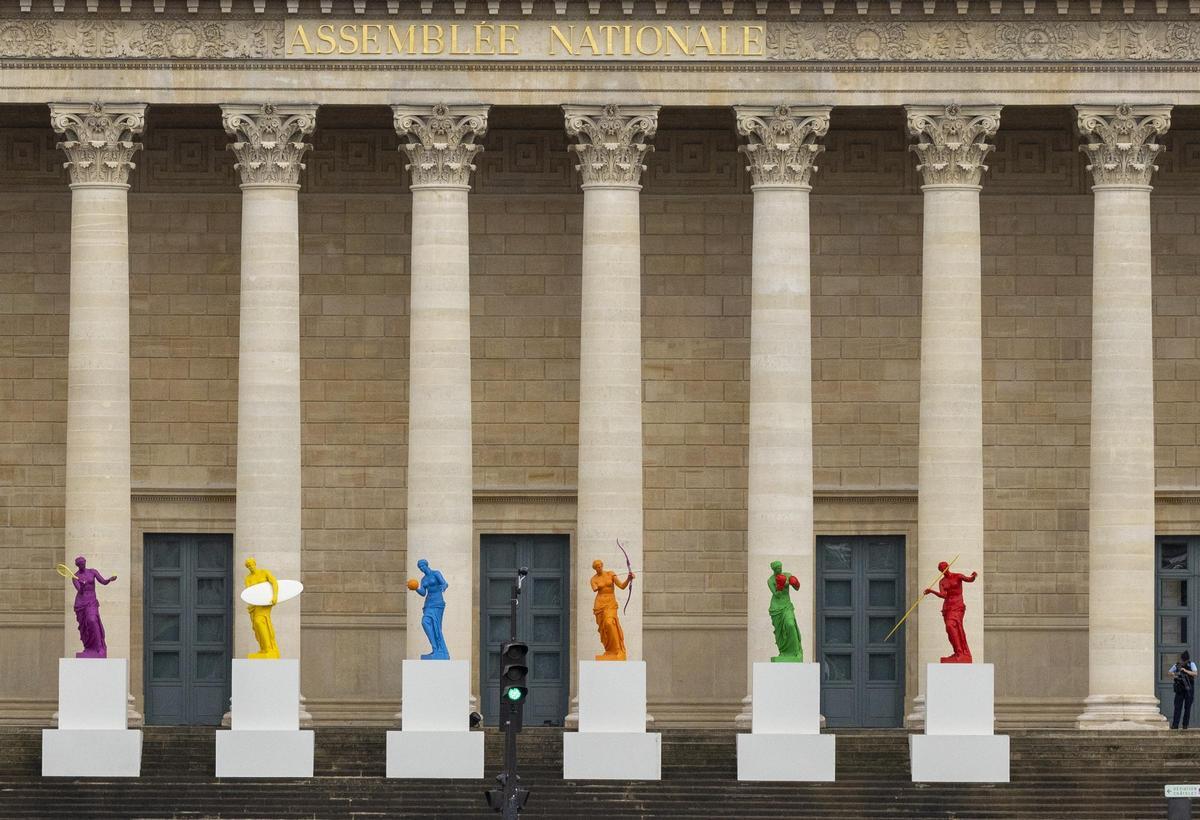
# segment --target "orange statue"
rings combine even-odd
[[[618,604],[615,594],[615,589],[626,589],[635,576],[632,571],[628,572],[624,582],[618,579],[616,573],[604,569],[602,560],[595,560],[592,565],[595,572],[590,581],[591,588],[596,594],[593,610],[596,620],[601,641],[605,650],[603,654],[595,656],[596,660],[626,661],[626,650],[622,628],[618,619]]]

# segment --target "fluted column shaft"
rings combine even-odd
[[[404,141],[401,148],[408,154],[413,193],[409,354],[409,403],[407,497],[407,565],[410,578],[421,578],[416,562],[425,558],[449,583],[448,596],[458,604],[445,607],[442,630],[451,659],[473,660],[472,600],[473,568],[473,503],[468,196],[473,157],[481,148],[473,141],[486,133],[488,107],[436,106],[394,106],[394,124]],[[417,658],[431,650],[422,627],[423,597],[406,595],[406,657]]]
[[[1089,522],[1089,694],[1078,722],[1079,728],[1104,729],[1166,728],[1155,691],[1155,523],[1153,334],[1150,187],[1154,158],[1161,149],[1153,140],[1169,128],[1169,107],[1078,106],[1078,129],[1089,140],[1084,148],[1094,180],[1094,207]]]
[[[301,159],[310,146],[301,141],[314,129],[316,106],[222,105],[224,129],[236,140],[231,145],[241,177],[242,201],[235,546],[237,582],[241,580],[243,562],[249,557],[280,579],[302,579],[299,248],[298,197]],[[274,609],[272,617],[281,658],[301,658],[301,601],[294,601]],[[240,622],[234,630],[236,655],[241,657],[258,650],[252,631]]]
[[[799,578],[800,588],[795,597],[796,618],[808,662],[815,661],[813,495],[810,238],[809,202],[814,161],[823,149],[816,141],[829,131],[829,107],[736,107],[738,132],[749,141],[740,149],[748,158],[753,180],[752,277],[746,574],[747,592],[747,693],[739,721],[750,721],[754,665],[778,654],[769,616],[771,561],[781,561],[785,572]]]
[[[131,569],[129,294],[128,179],[134,153],[141,147],[132,140],[143,131],[145,105],[102,105],[56,104],[51,106],[52,127],[65,138],[59,145],[67,155],[72,190],[65,509],[65,562],[73,571],[76,556],[85,555],[88,565],[107,577],[118,576],[115,583],[97,587],[109,658],[130,658]],[[73,607],[74,590],[67,586],[64,619],[65,657],[71,657],[82,648]]]
[[[1000,113],[999,106],[951,106],[907,106],[908,132],[919,140],[913,147],[923,179],[923,227],[918,466],[918,548],[917,577],[909,579],[908,588],[917,594],[937,572],[939,562],[957,560],[951,571],[982,573],[978,581],[962,585],[966,612],[964,627],[974,662],[985,661],[984,628],[981,260],[979,194],[984,159],[993,147],[984,141],[998,131]],[[926,666],[952,654],[938,600],[930,598],[917,609],[918,698],[909,722],[923,722]]]
[[[627,573],[626,561],[616,543],[620,540],[636,573],[643,567],[643,497],[641,375],[641,270],[639,197],[642,160],[657,127],[657,107],[609,107],[564,106],[567,132],[579,142],[571,147],[578,155],[583,194],[577,529],[574,547],[575,644],[578,660],[590,660],[605,651],[598,636],[590,581],[594,559],[623,579]],[[628,661],[642,660],[643,581],[636,578],[627,610],[623,602],[630,593],[617,592],[624,611],[620,615]]]

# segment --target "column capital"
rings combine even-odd
[[[812,174],[818,169],[814,162],[817,156],[826,149],[817,141],[828,133],[831,106],[779,106],[735,106],[737,129],[739,135],[747,138],[747,144],[740,146],[738,151],[746,155],[755,187],[794,187],[809,188]]]
[[[317,108],[315,104],[266,104],[222,104],[222,124],[227,134],[235,140],[228,146],[234,153],[237,160],[235,167],[240,173],[242,187],[260,187],[299,186],[299,172],[306,167],[301,160],[311,145],[302,141],[315,129]]]
[[[646,153],[654,149],[644,141],[653,138],[656,132],[659,106],[621,106],[613,103],[601,106],[583,105],[563,105],[566,133],[579,141],[569,148],[578,155],[580,162],[576,167],[582,178],[582,186],[640,188],[640,174],[645,168],[641,161]]]
[[[399,146],[408,156],[410,164],[405,167],[411,173],[411,187],[469,187],[471,174],[476,169],[472,159],[483,149],[474,139],[484,136],[487,130],[488,105],[456,105],[436,104],[431,106],[393,105],[393,123],[398,136],[408,139]]]
[[[923,174],[924,186],[978,186],[987,167],[982,161],[995,148],[985,140],[995,135],[999,127],[1001,106],[995,105],[963,106],[953,104],[942,106],[905,106],[908,133],[919,141],[909,148],[916,153],[919,161],[916,169]]]
[[[57,144],[67,155],[68,161],[63,165],[69,170],[72,186],[128,187],[129,172],[135,167],[131,157],[142,147],[132,139],[143,132],[146,104],[51,103],[51,127],[66,138]]]
[[[1158,169],[1153,160],[1164,147],[1153,141],[1154,137],[1166,133],[1170,126],[1171,105],[1134,106],[1127,104],[1113,105],[1076,105],[1078,132],[1088,141],[1079,148],[1088,158],[1087,170],[1093,174],[1094,187],[1114,187],[1149,186],[1153,172]]]

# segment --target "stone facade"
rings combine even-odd
[[[1035,725],[1072,723],[1083,708],[1087,679],[1037,671],[1087,663],[1093,200],[1073,108],[1007,108],[991,142],[980,198],[982,287],[983,611],[1002,720]],[[640,191],[644,559],[640,571],[646,653],[660,660],[650,671],[651,710],[662,723],[731,723],[745,694],[746,554],[749,423],[752,182],[731,109],[667,110],[660,112]],[[406,576],[411,198],[400,140],[382,108],[319,114],[299,193],[304,692],[315,721],[389,720],[396,710],[407,617],[396,589]],[[834,108],[811,185],[813,515],[817,534],[906,533],[910,587],[918,583],[916,515],[920,385],[922,194],[902,108]],[[577,479],[583,192],[560,111],[493,107],[474,162],[469,220],[474,531],[574,531]],[[235,515],[241,193],[218,108],[149,111],[129,189],[132,534],[176,528],[232,532]],[[0,107],[0,469],[6,542],[0,550],[0,652],[37,659],[0,682],[0,720],[44,721],[53,709],[54,660],[36,647],[63,645],[63,586],[50,569],[63,556],[71,195],[45,107]],[[1196,281],[1200,228],[1200,116],[1177,106],[1159,152],[1152,196],[1155,482],[1160,531],[1195,532],[1199,525],[1200,311]],[[916,696],[916,640],[909,639],[909,699]],[[131,644],[140,642],[140,592],[134,591]],[[141,578],[136,545],[130,578]],[[134,651],[134,695],[142,673]]]

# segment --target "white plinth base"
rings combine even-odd
[[[262,730],[243,729],[216,732],[216,777],[221,778],[307,778],[313,776],[314,734],[311,730]]]
[[[128,661],[123,658],[62,658],[59,662],[59,695],[58,728],[42,731],[42,775],[58,777],[138,777],[140,773],[142,742],[141,730],[127,730]]]
[[[47,729],[42,731],[42,775],[48,777],[139,777],[143,735],[141,730],[115,729]]]
[[[910,753],[913,782],[957,782],[1010,783],[1010,737],[1002,735],[910,735]]]
[[[386,744],[386,778],[401,778],[480,779],[484,777],[484,736],[483,732],[459,731],[404,731],[387,731]]]
[[[661,779],[661,735],[657,733],[633,732],[568,732],[563,734],[563,777],[567,780],[639,780],[656,781]]]
[[[927,673],[925,734],[909,736],[912,782],[979,782],[1006,783],[1010,781],[1009,737],[994,735],[994,667],[990,664],[927,664]]]
[[[745,733],[737,735],[737,780],[742,781],[802,781],[831,782],[835,780],[835,748],[836,738],[832,735],[808,734],[791,734]]]

